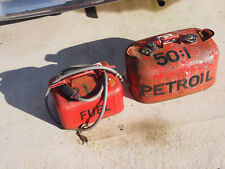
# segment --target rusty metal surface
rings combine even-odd
[[[203,90],[211,86],[215,82],[216,76],[217,65],[219,54],[218,47],[212,39],[204,40],[199,34],[203,31],[202,30],[195,28],[186,29],[168,33],[152,37],[132,43],[127,51],[126,62],[128,78],[131,84],[130,88],[133,95],[139,102],[150,103],[162,101],[182,96]],[[144,47],[152,41],[157,42],[157,50],[152,53],[141,52]],[[184,42],[185,35],[193,35],[193,43]]]

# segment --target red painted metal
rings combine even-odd
[[[202,30],[197,28],[191,28],[168,33],[155,36],[132,43],[128,48],[126,55],[126,62],[127,76],[130,83],[130,89],[135,99],[144,103],[152,103],[166,100],[197,92],[208,88],[215,83],[217,66],[219,55],[218,47],[211,37],[214,35],[213,31],[206,29]]]
[[[58,87],[53,86],[51,91],[52,97],[62,125],[65,129],[74,129],[78,128],[82,124],[87,122],[91,123],[96,121],[101,111],[103,102],[102,96],[91,102],[87,102],[71,101],[66,99],[63,95],[61,91]],[[96,94],[99,90],[101,81],[99,77],[99,73],[96,74],[94,71],[88,71],[83,73],[68,77],[61,82],[66,83],[74,89],[74,91],[78,92],[80,96],[85,97],[83,98],[88,98]],[[123,90],[122,85],[119,79],[112,74],[107,72],[108,80],[108,95],[105,113],[104,112],[103,118],[116,114],[122,111],[124,107],[123,96]],[[106,62],[100,62],[104,66],[112,67]],[[50,81],[50,84],[55,78],[54,76]]]

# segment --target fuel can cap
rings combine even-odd
[[[186,43],[195,43],[197,40],[198,36],[193,34],[186,34],[188,35],[184,35],[182,39],[183,42]]]

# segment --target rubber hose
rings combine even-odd
[[[80,131],[86,131],[92,128],[97,125],[97,124],[101,119],[105,111],[107,101],[108,93],[108,78],[106,73],[105,71],[103,72],[104,78],[104,87],[103,100],[103,104],[101,112],[98,118],[92,125],[85,128],[81,128]]]

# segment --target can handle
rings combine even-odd
[[[171,43],[177,40],[180,40],[180,35],[170,36],[172,34],[167,34],[169,35],[157,36],[156,41],[156,45],[159,46],[163,47],[163,44],[166,43],[170,43],[171,41]]]
[[[210,29],[204,29],[200,31],[197,31],[198,34],[202,40],[203,41],[205,41],[209,39],[213,36],[214,36],[214,31],[213,31]]]
[[[181,35],[169,36],[172,34],[170,34],[166,35],[157,37],[156,44],[161,47],[163,48],[163,45],[166,43],[171,43],[175,42],[182,43],[180,42],[187,43],[195,43],[197,40],[198,36],[194,34],[189,34]]]
[[[154,54],[158,47],[159,48],[163,48],[164,44],[173,43],[182,43],[180,42],[187,43],[195,43],[197,40],[198,36],[194,34],[176,35],[173,36],[172,34],[167,34],[165,35],[157,36],[155,40],[151,41],[148,43],[143,47],[139,49],[139,52],[142,54],[149,56],[153,54]]]

